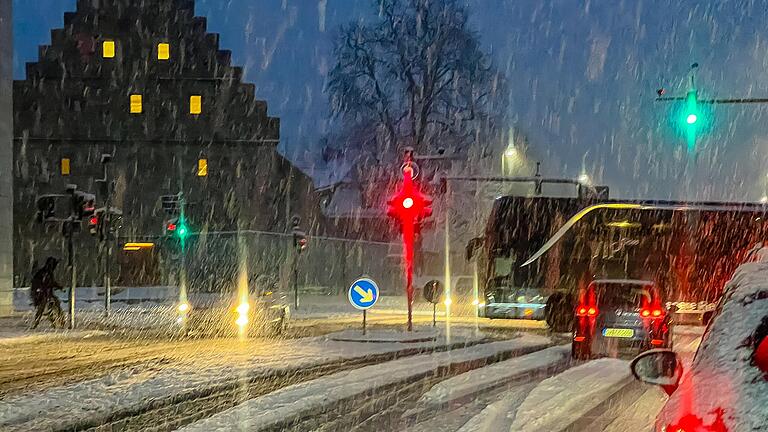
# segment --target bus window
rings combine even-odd
[[[511,273],[512,265],[514,261],[511,257],[500,256],[495,258],[494,263],[494,276],[506,276]]]

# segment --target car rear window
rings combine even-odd
[[[631,284],[602,284],[597,286],[597,294],[599,304],[605,307],[640,308],[643,303],[643,299],[649,303],[652,301],[650,287]]]

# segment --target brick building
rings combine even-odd
[[[242,68],[231,65],[231,52],[219,48],[218,34],[206,32],[206,19],[194,16],[194,0],[77,0],[77,11],[64,14],[64,28],[51,31],[51,44],[39,47],[39,61],[27,64],[25,80],[14,82],[14,272],[16,286],[27,284],[32,266],[49,255],[64,257],[63,238],[52,228],[44,229],[34,221],[35,199],[40,194],[63,193],[67,184],[76,184],[81,191],[97,192],[96,179],[102,176],[101,154],[113,154],[112,170],[115,180],[114,206],[123,209],[123,225],[118,243],[136,239],[157,239],[164,231],[163,223],[167,216],[159,203],[162,195],[184,192],[190,226],[197,232],[219,232],[239,229],[286,232],[290,214],[303,215],[305,231],[317,231],[320,218],[311,180],[278,153],[280,119],[268,116],[267,103],[256,98],[254,85],[242,82]],[[77,238],[81,285],[99,284],[98,243],[84,230]],[[118,256],[117,280],[127,284],[138,283],[126,274],[143,275],[145,283],[162,283],[161,276],[148,270],[158,258],[156,250],[138,260]]]

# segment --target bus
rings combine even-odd
[[[505,196],[495,200],[477,256],[480,272],[479,279],[484,298],[480,314],[490,318],[546,318],[550,326],[562,328],[568,325],[568,318],[558,324],[558,317],[571,315],[574,294],[596,279],[653,280],[667,299],[683,302],[715,302],[725,283],[750,250],[766,238],[766,205],[751,203],[655,201]]]

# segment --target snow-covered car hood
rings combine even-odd
[[[761,371],[750,361],[755,347],[748,342],[768,312],[768,261],[762,258],[761,262],[748,263],[740,266],[726,286],[720,312],[716,315],[703,339],[690,371],[685,373],[678,388],[673,394],[657,418],[656,431],[673,431],[684,430],[688,432],[721,431],[737,432],[746,431],[768,431],[768,382]]]

